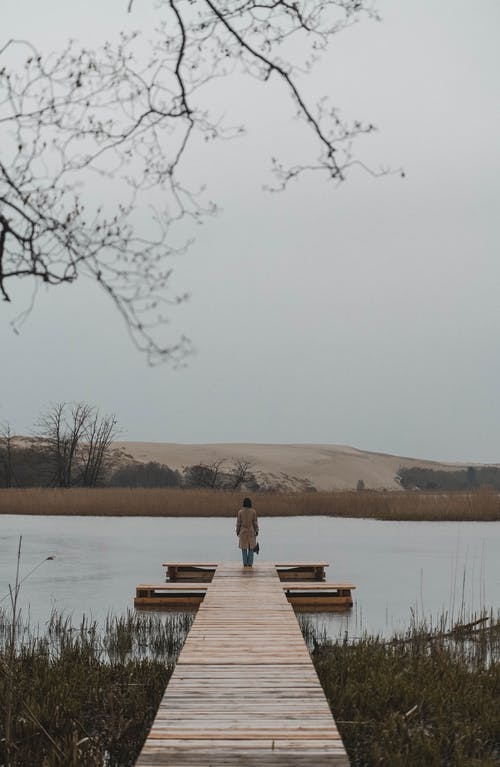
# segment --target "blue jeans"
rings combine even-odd
[[[252,549],[248,548],[246,549],[242,549],[242,553],[243,563],[244,566],[251,566],[253,565],[254,553]]]

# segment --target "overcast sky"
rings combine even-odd
[[[221,209],[218,215],[193,231],[197,241],[175,264],[174,287],[191,294],[190,302],[174,311],[167,334],[187,333],[196,350],[181,370],[164,365],[151,368],[133,346],[113,305],[88,282],[38,293],[35,308],[17,336],[11,331],[10,320],[27,305],[29,290],[19,287],[13,305],[0,305],[1,380],[0,421],[9,421],[16,433],[28,433],[42,410],[53,402],[84,400],[118,416],[123,439],[176,442],[248,442],[349,444],[359,448],[433,459],[500,462],[499,75],[499,0],[440,0],[379,0],[382,23],[366,22],[344,32],[313,76],[312,93],[328,93],[345,116],[375,122],[378,132],[358,145],[358,154],[373,165],[403,166],[407,177],[389,176],[377,180],[358,170],[338,188],[317,177],[305,178],[281,194],[270,195],[261,188],[269,179],[269,160],[281,147],[290,152],[301,135],[291,117],[293,108],[279,88],[265,90],[254,83],[219,86],[213,92],[229,115],[247,121],[247,136],[213,147],[192,160],[191,176],[205,182]],[[47,48],[56,48],[68,35],[86,43],[112,37],[120,27],[145,26],[158,15],[147,0],[135,0],[134,13],[127,17],[125,0],[79,3],[2,0],[1,37],[23,37]]]

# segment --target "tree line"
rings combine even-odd
[[[15,435],[10,424],[3,424],[0,428],[0,485],[7,488],[16,487],[43,486],[67,488],[75,486],[94,487],[99,485],[108,469],[112,443],[117,433],[117,420],[114,414],[101,414],[100,409],[83,402],[73,404],[59,403],[50,407],[38,420],[32,437],[28,440],[22,440]]]
[[[244,458],[218,459],[208,463],[202,462],[185,467],[180,471],[155,461],[142,463],[127,459],[111,446],[119,431],[115,414],[101,414],[99,409],[84,402],[74,403],[59,403],[50,407],[38,420],[33,435],[28,439],[16,437],[9,423],[0,425],[0,488],[27,487],[159,487],[204,488],[236,490],[243,486],[252,491],[259,489],[252,462]]]
[[[399,482],[404,489],[463,491],[476,489],[480,487],[487,487],[500,490],[500,467],[494,466],[470,466],[463,469],[451,470],[439,470],[417,467],[400,467],[398,474]]]
[[[136,463],[123,466],[114,471],[109,479],[110,486],[119,487],[174,487],[192,489],[200,489],[237,490],[243,486],[250,491],[256,491],[260,489],[259,483],[253,471],[253,464],[248,460],[241,458],[234,458],[230,461],[219,459],[209,463],[202,462],[184,467],[181,472],[158,462]]]

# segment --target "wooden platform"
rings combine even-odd
[[[304,609],[313,608],[349,608],[353,606],[352,591],[356,587],[349,583],[329,583],[322,581],[295,581],[281,581],[281,586],[289,602],[293,605]],[[197,606],[202,602],[209,587],[209,582],[178,581],[155,584],[139,584],[136,588],[136,595],[134,601],[134,607],[175,608]]]
[[[173,582],[185,581],[206,582],[210,582],[219,563],[205,563],[167,562],[162,564],[167,570],[166,576],[168,581]],[[288,581],[296,579],[301,581],[308,580],[320,581],[325,579],[325,569],[330,564],[323,562],[308,563],[284,562],[272,563],[276,567],[280,579]]]
[[[286,598],[274,565],[262,562],[247,570],[235,562],[218,565],[180,655],[150,732],[137,762],[137,767],[323,767],[350,764],[315,671],[292,608]]]

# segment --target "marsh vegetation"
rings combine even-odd
[[[193,618],[188,614],[161,615],[129,612],[122,616],[110,616],[103,627],[85,619],[75,627],[69,619],[54,613],[42,632],[27,625],[17,625],[15,655],[10,659],[11,621],[6,613],[0,615],[0,699],[4,702],[0,724],[0,760],[10,767],[127,767],[135,762]],[[354,767],[377,764],[410,765],[414,767],[496,765],[500,756],[500,622],[497,616],[483,615],[460,626],[448,627],[444,617],[433,626],[420,622],[405,633],[386,638],[366,635],[353,641],[329,639],[307,620],[301,625],[317,671]],[[5,705],[9,676],[12,682],[12,708],[7,741]]]
[[[189,614],[162,615],[128,612],[122,616],[109,616],[103,627],[86,618],[76,627],[67,617],[54,613],[42,632],[17,620],[14,648],[12,645],[12,618],[5,613],[0,613],[0,699],[3,703],[0,719],[0,764],[10,767],[125,767],[134,763],[153,718],[192,620]]]
[[[329,641],[306,625],[306,637],[311,645],[314,664],[334,714],[353,767],[388,764],[392,767],[462,767],[499,765],[500,755],[500,621],[498,616],[482,615],[463,624],[449,628],[444,617],[433,626],[421,622],[404,633],[395,635],[389,639],[367,635],[356,641]]]
[[[26,488],[26,489],[0,489],[0,514],[92,516],[191,517],[233,517],[241,502],[241,492],[204,489],[191,490],[174,488]],[[483,488],[467,492],[404,492],[352,491],[289,493],[262,492],[258,494],[259,515],[276,517],[311,515],[389,520],[488,521],[500,520],[500,500],[496,491]]]

